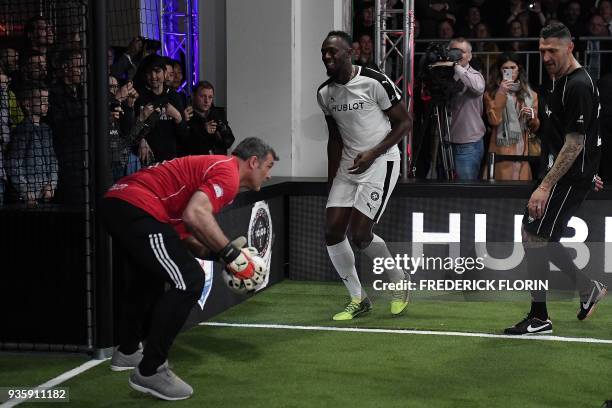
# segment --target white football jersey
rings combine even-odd
[[[380,72],[366,67],[357,66],[357,75],[344,85],[333,82],[331,78],[319,87],[317,93],[317,99],[320,106],[326,116],[332,116],[337,123],[343,144],[342,160],[353,160],[358,153],[369,150],[381,142],[391,132],[391,126],[388,116],[384,113],[402,100],[401,93],[395,84],[387,76]],[[394,146],[381,156],[388,160],[400,160],[399,147]]]

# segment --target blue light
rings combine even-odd
[[[191,93],[191,88],[199,79],[198,42],[198,0],[159,0],[163,8],[161,33],[163,38],[160,39],[162,43],[162,55],[166,56],[179,61],[184,68],[183,72],[184,82],[180,85],[179,90],[186,88],[187,93]],[[145,2],[153,4],[154,0],[141,0]],[[159,29],[157,33],[157,38],[159,38]],[[188,74],[192,78],[189,82]]]

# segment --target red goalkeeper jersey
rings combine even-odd
[[[121,199],[147,212],[161,222],[172,224],[183,238],[187,233],[182,221],[182,214],[193,194],[197,191],[201,191],[205,193],[212,204],[214,214],[233,201],[239,190],[239,164],[237,158],[219,155],[207,155],[205,156],[189,156],[166,161],[141,170],[133,174],[120,179],[106,192],[105,197]]]

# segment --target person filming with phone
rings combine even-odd
[[[540,123],[537,115],[538,109],[538,96],[530,87],[518,55],[511,52],[504,52],[498,56],[484,100],[486,115],[491,126],[491,131],[488,152],[498,155],[527,156],[536,156],[540,155],[539,142],[534,133],[539,129]],[[528,161],[500,161],[496,163],[494,176],[495,180],[532,180],[532,173]]]
[[[226,119],[225,109],[214,106],[214,87],[209,81],[201,81],[194,85],[192,106],[187,108],[185,115],[188,119],[189,133],[185,154],[191,155],[227,154],[228,149],[231,147],[235,140],[233,133]]]

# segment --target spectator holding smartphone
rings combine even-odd
[[[219,107],[214,106],[214,87],[209,81],[202,81],[195,85],[193,96],[193,103],[192,110],[187,112],[190,116],[189,125],[190,131],[188,141],[186,148],[186,153],[192,155],[223,154],[227,154],[227,150],[231,147],[235,139],[232,131],[227,122],[224,109]]]
[[[538,106],[538,95],[530,88],[518,55],[510,52],[504,52],[498,58],[487,91],[484,96],[485,110],[491,128],[491,132],[488,152],[504,155],[529,156],[530,137],[538,130],[540,123],[537,116]],[[531,180],[532,174],[528,161],[503,161],[495,164],[495,180]],[[536,141],[532,140],[532,144]]]

